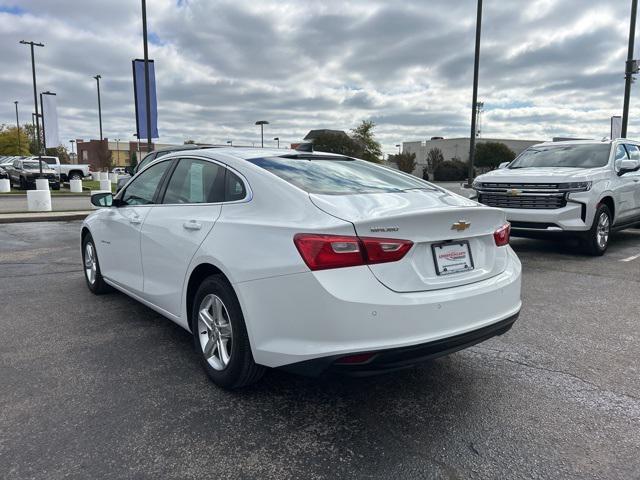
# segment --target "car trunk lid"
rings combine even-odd
[[[465,198],[440,189],[424,189],[399,192],[345,195],[328,195],[310,194],[311,201],[319,208],[329,214],[352,223],[358,236],[410,240],[415,244],[400,261],[369,265],[372,272],[379,281],[392,290],[399,292],[413,292],[448,288],[480,281],[496,275],[505,270],[507,261],[506,249],[495,245],[493,233],[506,222],[504,213],[496,209],[482,206]],[[470,253],[463,261],[468,261],[467,268],[443,271],[450,264],[447,257],[457,255],[461,250]]]

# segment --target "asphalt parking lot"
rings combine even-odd
[[[405,372],[364,379],[327,378],[310,379],[273,371],[254,387],[233,394],[212,386],[198,364],[188,332],[118,292],[97,298],[86,289],[80,265],[79,222],[0,224],[0,479],[44,478],[381,478],[538,478],[625,479],[640,478],[640,257],[640,229],[615,234],[606,257],[593,258],[580,255],[575,245],[522,239],[512,242],[524,265],[522,315],[511,331],[504,336]]]

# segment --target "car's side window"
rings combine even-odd
[[[203,160],[184,158],[179,161],[178,165],[175,169],[167,186],[162,203],[168,204],[218,203],[224,201],[224,168],[216,163]]]
[[[226,177],[225,196],[225,202],[238,201],[244,199],[246,196],[246,189],[242,180],[234,173],[230,170],[227,169]]]
[[[630,159],[635,160],[640,160],[640,149],[635,145],[627,144],[626,146]]]
[[[619,170],[619,165],[622,160],[625,160],[629,158],[628,155],[627,151],[624,146],[625,145],[619,144],[616,149],[614,165],[616,170]]]
[[[164,161],[152,166],[134,179],[126,189],[122,197],[122,201],[127,205],[144,205],[153,203],[153,199],[156,191],[166,171],[172,163],[170,160]]]

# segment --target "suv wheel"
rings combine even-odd
[[[600,256],[605,253],[608,247],[611,230],[611,214],[609,208],[604,204],[600,204],[596,211],[591,229],[588,231],[584,240],[585,244],[585,249],[588,254],[596,256]]]
[[[69,178],[71,180],[81,180],[82,178],[82,176],[78,173],[72,173]]]
[[[219,275],[212,275],[203,281],[194,298],[192,314],[192,329],[194,336],[194,344],[206,373],[216,385],[231,389],[245,386],[257,382],[265,372],[265,367],[258,365],[254,362],[244,320],[240,306],[234,291],[226,279]]]

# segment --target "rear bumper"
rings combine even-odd
[[[427,361],[459,351],[509,331],[519,316],[519,312],[506,319],[476,330],[462,334],[418,345],[374,352],[372,357],[361,363],[348,364],[339,362],[346,355],[339,355],[315,359],[285,366],[280,369],[293,373],[309,376],[317,376],[325,372],[332,372],[354,376],[366,376],[384,373],[408,368]]]
[[[374,277],[366,266],[287,275],[233,284],[244,314],[255,362],[271,367],[280,367],[316,359],[332,358],[356,353],[400,349],[442,341],[499,324],[517,315],[520,309],[521,267],[519,260],[510,248],[508,252],[507,267],[503,272],[491,278],[466,285],[432,291],[408,293],[397,293],[384,286]]]

